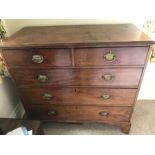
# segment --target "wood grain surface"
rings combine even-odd
[[[92,121],[90,122],[96,121],[94,122],[101,121],[129,121],[130,111],[131,113],[131,108],[129,107],[114,107],[88,106],[55,106],[51,105],[47,106],[39,106],[41,105],[34,106],[32,105],[31,107],[27,107],[28,117],[31,119],[49,120],[60,121],[71,121],[69,122],[76,121]],[[49,116],[48,113],[51,110],[56,112],[56,115],[54,116]],[[108,115],[106,116],[102,116],[98,113],[103,112],[103,111],[108,113]]]
[[[70,49],[33,49],[21,50],[17,49],[19,50],[5,50],[4,49],[3,54],[6,59],[6,63],[7,61],[8,66],[13,67],[35,67],[39,68],[42,67],[59,66],[71,66],[71,60]],[[39,55],[43,57],[43,62],[39,64],[32,61],[32,57],[35,55]]]
[[[47,85],[56,86],[95,86],[122,87],[131,87],[135,88],[138,87],[139,81],[141,76],[142,70],[141,68],[127,69],[123,68],[115,69],[110,68],[108,69],[50,69],[52,70],[46,69],[26,70],[14,69],[16,70],[10,69],[12,75],[15,80],[15,83],[19,86],[26,86],[24,85],[30,86],[34,86],[38,85],[43,86]],[[38,75],[46,75],[48,78],[47,82],[43,82],[38,81]],[[109,81],[104,80],[103,76],[109,74],[113,76],[113,80]]]
[[[83,48],[75,49],[75,66],[92,66],[93,68],[94,64],[96,66],[103,66],[123,65],[132,66],[141,65],[143,66],[145,62],[145,60],[147,56],[147,52],[149,49],[149,47],[123,47],[121,48]],[[104,56],[109,53],[110,51],[113,55],[114,53],[114,60],[111,62],[107,61]]]
[[[91,46],[100,45],[100,44],[105,46],[114,45],[116,46],[121,45],[126,45],[126,44],[134,46],[135,45],[146,45],[151,44],[154,42],[149,37],[132,24],[106,24],[102,25],[77,25],[55,26],[51,26],[29,27],[25,27],[18,32],[16,33],[7,40],[3,41],[3,42],[0,46],[3,48],[12,48],[25,47],[23,48],[30,47],[61,47],[82,46],[89,45]]]

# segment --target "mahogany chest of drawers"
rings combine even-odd
[[[22,101],[28,117],[30,119],[46,120],[65,122],[87,122],[106,123],[119,126],[124,133],[128,133],[131,125],[130,121],[144,72],[152,42],[145,34],[141,32],[132,24],[115,24],[113,25],[91,25],[36,27],[25,27],[7,40],[1,43],[2,53],[12,78],[16,85],[18,93]]]

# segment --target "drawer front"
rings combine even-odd
[[[20,86],[24,85],[28,86],[28,85],[32,86],[39,85],[49,85],[49,84],[53,86],[95,86],[122,87],[138,87],[139,81],[141,76],[142,70],[141,68],[137,68],[131,69],[132,68],[124,69],[126,68],[121,68],[119,69],[65,69],[37,70],[22,70],[20,69],[10,70],[14,78],[17,85]]]
[[[111,107],[93,106],[30,106],[32,107],[27,107],[26,110],[29,118],[32,119],[48,120],[61,121],[88,121],[93,122],[116,121],[129,121],[131,110],[131,108],[129,107]]]
[[[112,106],[129,106],[133,105],[137,90],[135,89],[113,89],[93,88],[80,88],[76,87],[78,88],[38,88],[24,89],[20,89],[19,93],[20,93],[25,104],[30,104],[28,105],[35,104],[40,104],[44,105],[48,104],[63,105],[93,105]]]
[[[112,65],[126,65],[130,66],[137,65],[144,65],[146,60],[147,54],[149,50],[149,47],[123,47],[121,48],[85,48],[75,49],[75,65],[78,66],[93,66]]]
[[[71,64],[71,59],[70,50],[68,49],[33,49],[29,50],[5,50],[3,53],[5,58],[8,65],[8,66],[13,67],[15,66],[20,67],[35,67],[60,66],[70,66]]]

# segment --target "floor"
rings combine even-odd
[[[57,123],[45,123],[44,126],[44,133],[48,135],[123,135],[119,127],[112,126],[108,125],[100,124],[75,124]],[[151,135],[155,134],[155,101],[138,101],[135,107],[135,109],[131,120],[132,126],[130,131],[130,135]]]

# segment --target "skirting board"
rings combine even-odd
[[[21,103],[22,102],[19,102],[12,111],[10,115],[9,114],[9,118],[23,118],[23,117],[25,113],[25,111]]]
[[[149,104],[150,103],[155,103],[155,100],[137,100],[137,104],[138,103],[144,104],[142,103],[144,102]]]

